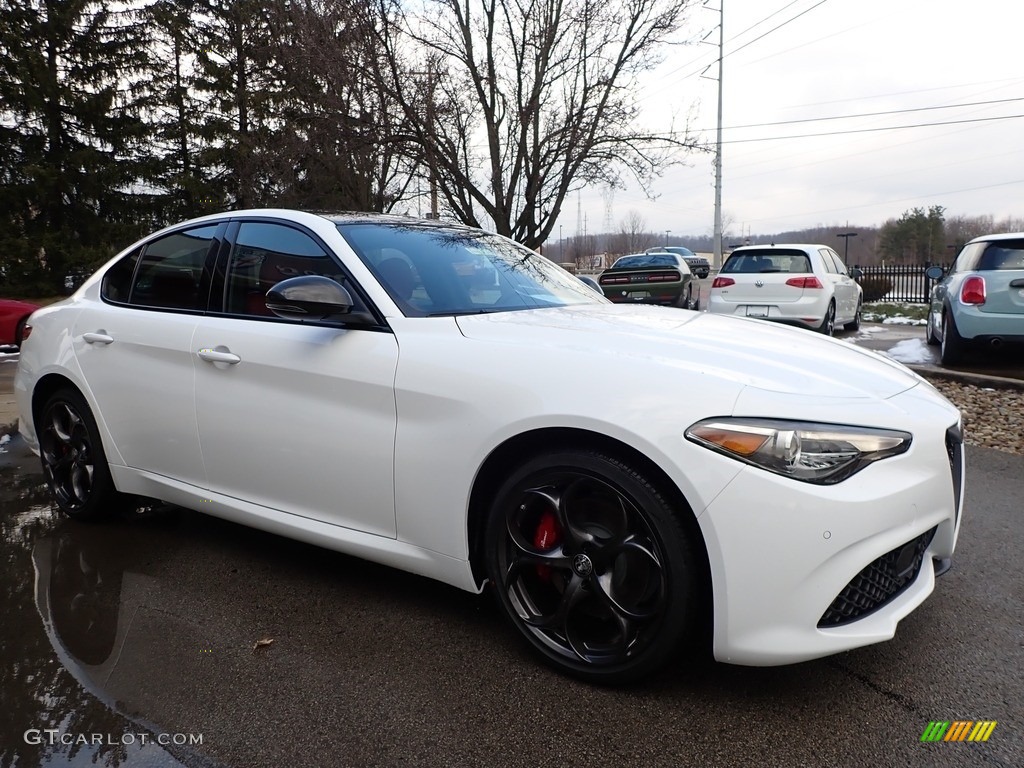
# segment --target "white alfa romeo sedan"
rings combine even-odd
[[[66,300],[35,312],[26,330],[15,386],[24,437],[38,452],[57,506],[72,519],[93,520],[154,498],[389,565],[476,592],[489,585],[511,626],[540,657],[563,672],[594,682],[620,683],[687,660],[680,649],[693,637],[710,639],[717,660],[769,666],[806,660],[892,638],[898,622],[924,601],[951,560],[960,523],[964,463],[959,412],[925,381],[891,360],[818,334],[762,322],[654,306],[614,305],[543,257],[503,237],[453,224],[368,214],[319,215],[281,209],[218,214],[164,229],[121,252]]]

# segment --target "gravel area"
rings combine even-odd
[[[982,387],[941,378],[932,378],[931,383],[962,411],[964,423],[965,441],[969,444],[996,449],[1024,456],[1024,389]]]

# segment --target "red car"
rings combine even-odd
[[[40,307],[34,304],[17,300],[7,299],[0,299],[0,346],[11,345],[20,347],[23,336],[23,330],[28,317]]]

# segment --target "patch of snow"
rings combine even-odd
[[[928,347],[924,339],[906,339],[899,342],[884,353],[901,363],[920,364],[933,362],[933,353]]]
[[[4,453],[8,452],[5,446],[11,441],[11,436],[8,434],[4,434],[6,435],[0,436],[0,453]]]
[[[882,322],[883,324],[900,325],[925,326],[928,322],[924,319],[915,319],[902,316],[886,317]]]

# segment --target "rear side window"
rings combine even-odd
[[[977,268],[979,270],[1024,270],[1024,240],[1004,240],[990,243],[981,256]]]
[[[101,285],[101,297],[106,301],[123,304],[127,303],[130,295],[132,281],[142,250],[141,246],[123,257],[105,272]]]
[[[137,268],[128,303],[137,306],[171,308],[183,310],[205,310],[206,298],[200,291],[206,260],[217,229],[217,224],[172,233],[146,245]]]

